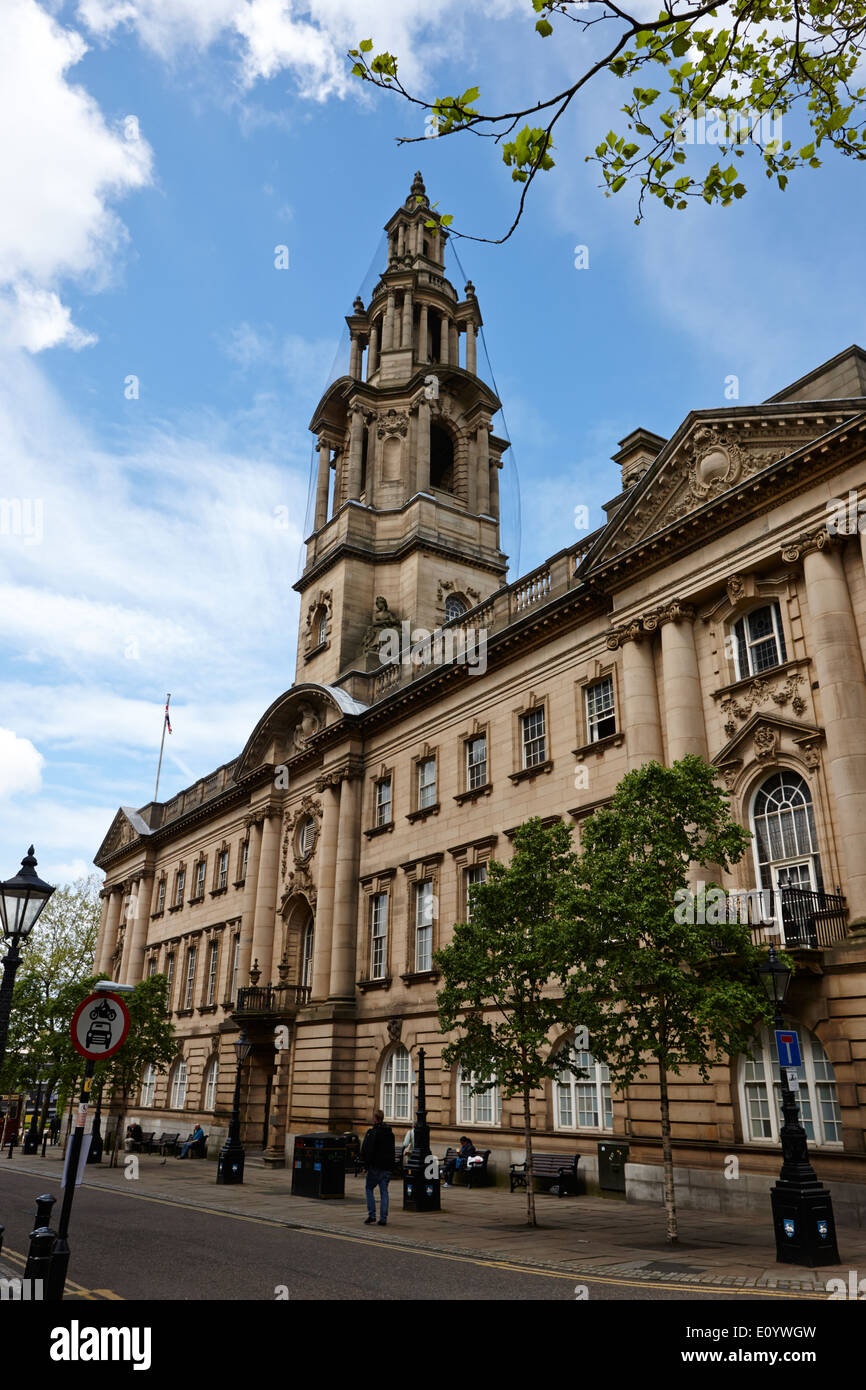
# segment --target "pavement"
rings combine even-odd
[[[139,1155],[136,1169],[108,1169],[107,1162],[87,1167],[84,1186],[92,1191],[113,1191],[212,1212],[251,1217],[293,1229],[356,1236],[366,1229],[397,1249],[429,1251],[558,1271],[580,1278],[618,1278],[641,1284],[668,1283],[722,1291],[762,1290],[779,1295],[826,1296],[828,1278],[848,1279],[849,1270],[866,1271],[866,1228],[838,1227],[837,1234],[842,1265],[810,1269],[776,1263],[768,1193],[767,1220],[685,1210],[678,1214],[680,1238],[676,1248],[666,1245],[662,1205],[583,1196],[559,1198],[545,1194],[536,1194],[537,1227],[526,1225],[525,1193],[496,1189],[442,1188],[442,1212],[432,1213],[403,1212],[401,1183],[392,1180],[388,1227],[365,1227],[364,1177],[347,1176],[345,1199],[317,1199],[290,1196],[291,1169],[271,1169],[248,1155],[243,1185],[216,1185],[216,1163]],[[0,1158],[0,1169],[34,1176],[34,1192],[60,1193],[62,1155],[59,1147],[44,1157]]]

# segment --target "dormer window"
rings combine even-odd
[[[785,662],[787,657],[779,604],[775,601],[769,605],[753,610],[734,623],[734,660],[737,680],[758,675]]]

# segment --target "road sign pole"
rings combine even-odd
[[[50,1270],[45,1291],[46,1301],[62,1301],[70,1255],[68,1238],[69,1222],[74,1197],[87,1114],[89,1097],[95,1066],[94,1059],[87,1059],[76,1121],[71,1140],[67,1160],[66,1181],[57,1234],[52,1253]]]

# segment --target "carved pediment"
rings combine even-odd
[[[813,441],[853,412],[805,407],[801,412],[758,414],[754,411],[714,418],[703,416],[689,420],[666,446],[640,482],[636,484],[615,517],[600,550],[606,554],[619,553],[662,530],[702,506],[737,489],[744,480],[758,474]]]
[[[119,808],[94,860],[98,865],[102,859],[125,847],[137,845],[143,836],[150,833],[149,828],[138,814],[129,808]]]
[[[724,779],[729,790],[734,790],[744,769],[753,769],[756,764],[771,763],[782,753],[795,757],[810,769],[817,768],[821,758],[820,748],[824,740],[824,730],[813,724],[794,723],[771,714],[756,712],[738,729],[724,746],[711,760]]]

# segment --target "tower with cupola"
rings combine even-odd
[[[351,686],[353,672],[369,671],[374,663],[368,635],[379,612],[431,631],[488,597],[505,583],[507,558],[500,549],[499,475],[507,442],[492,433],[491,422],[501,403],[478,374],[478,334],[483,320],[473,284],[467,282],[461,299],[445,273],[446,230],[430,204],[420,172],[416,174],[407,199],[386,224],[388,262],[366,306],[358,297],[347,320],[351,339],[349,373],[332,383],[318,404],[309,425],[317,440],[318,460],[313,531],[306,540],[306,565],[296,587],[302,597],[296,680]]]

